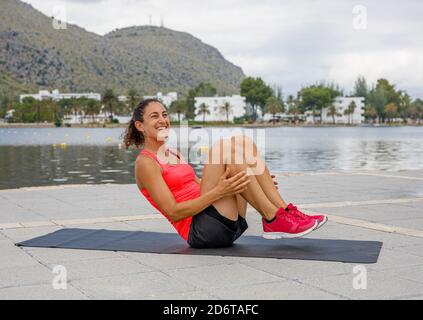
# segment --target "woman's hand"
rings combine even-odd
[[[216,189],[220,197],[223,198],[229,196],[238,194],[243,192],[247,189],[249,184],[251,181],[249,177],[246,172],[247,171],[242,171],[232,177],[228,178],[229,172],[229,168],[227,168],[224,174],[220,178],[218,185],[217,184]]]
[[[277,190],[278,188],[278,183],[276,179],[276,176],[275,175],[271,175],[271,177],[276,188]]]

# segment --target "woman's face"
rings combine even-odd
[[[146,140],[151,139],[162,142],[166,141],[169,135],[170,126],[170,122],[167,110],[165,108],[161,103],[156,102],[152,102],[145,108],[143,116],[144,120],[143,122],[137,121],[136,124],[137,129],[141,131],[145,135]]]

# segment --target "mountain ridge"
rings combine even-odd
[[[102,36],[73,24],[67,24],[67,29],[55,30],[52,25],[52,19],[26,3],[16,0],[0,0],[0,73],[4,79],[9,78],[14,80],[10,90],[17,94],[16,87],[47,89],[57,88],[61,91],[102,91],[106,88],[112,88],[118,93],[125,94],[131,87],[143,94],[154,94],[158,91],[176,91],[184,93],[201,82],[212,82],[221,94],[238,93],[240,83],[245,76],[241,68],[226,60],[218,50],[186,32],[176,31],[162,27],[144,26],[134,26],[114,30]],[[0,92],[8,91],[7,81],[0,81]]]

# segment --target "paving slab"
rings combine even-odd
[[[296,282],[286,281],[279,281],[275,282],[255,284],[245,286],[232,286],[223,290],[221,290],[214,288],[206,289],[221,299],[248,300],[291,300],[295,299],[308,300],[333,300],[342,298],[340,295],[334,294]]]
[[[360,274],[341,275],[324,277],[318,279],[312,278],[307,278],[301,281],[306,285],[313,286],[313,287],[330,292],[352,299],[396,299],[412,295],[421,295],[423,292],[423,284],[397,277],[388,277],[385,273],[375,272],[373,273],[367,272],[367,284],[366,289],[358,289],[363,287],[359,286],[354,289],[354,283],[359,284],[363,282],[353,280]]]
[[[166,273],[175,279],[179,279],[199,288],[220,288],[224,290],[229,287],[238,286],[245,286],[257,283],[262,283],[278,281],[282,280],[282,278],[250,267],[240,263],[239,264],[208,266],[203,266],[195,268],[172,270],[165,271]]]
[[[240,261],[237,257],[204,256],[186,255],[165,254],[157,255],[159,254],[137,253],[125,252],[121,254],[130,259],[138,262],[146,266],[148,266],[157,270],[173,270],[194,268],[203,266],[224,265],[229,265],[237,263]]]
[[[129,275],[124,275],[84,280],[73,281],[72,285],[79,289],[91,298],[96,299],[137,299],[154,298],[155,295],[162,294],[177,294],[186,291],[194,291],[196,288],[182,281],[179,281],[161,272],[147,272],[149,273],[144,273]]]
[[[107,251],[96,251],[84,250],[62,249],[38,248],[25,248],[24,250],[29,254],[36,260],[44,264],[55,264],[62,265],[67,262],[102,259],[113,258],[120,257],[119,253]]]
[[[27,285],[48,284],[52,285],[55,276],[51,270],[44,266],[40,264],[35,264],[30,266],[22,266],[4,267],[0,268],[0,288],[15,287]]]
[[[423,201],[419,202],[416,202],[411,205],[401,204],[393,204],[385,205],[387,204],[359,206],[346,206],[338,208],[319,208],[318,206],[306,209],[303,211],[320,212],[329,214],[374,222],[380,222],[392,225],[413,228],[420,228],[421,224],[413,224],[413,220],[423,219]]]
[[[211,295],[213,294],[202,292],[204,291],[188,291],[186,292],[169,292],[153,294],[146,296],[143,297],[143,300],[174,300],[178,301],[193,300],[218,300],[218,297]]]
[[[144,272],[150,272],[154,270],[142,264],[130,259],[118,255],[117,257],[111,258],[102,258],[62,262],[60,265],[66,268],[67,278],[72,281],[76,280],[101,278],[110,276],[125,275],[138,274]],[[59,264],[47,264],[51,270]]]
[[[65,290],[55,290],[51,284],[49,285],[43,284],[41,285],[33,285],[17,287],[12,287],[0,289],[0,300],[87,300],[88,298],[82,293],[76,289],[68,285]]]
[[[36,248],[19,248],[13,244],[59,230],[64,226],[43,226],[51,220],[68,221],[65,227],[92,229],[156,231],[176,233],[174,229],[165,219],[134,220],[134,216],[155,214],[155,210],[140,194],[135,185],[94,185],[88,187],[82,186],[35,188],[0,191],[0,225],[9,227],[0,230],[0,299],[169,299],[176,300],[203,299],[377,299],[423,299],[423,238],[364,228],[364,224],[352,225],[330,221],[322,228],[310,234],[307,238],[380,241],[384,244],[377,264],[363,266],[333,262],[210,256],[194,256]],[[423,170],[398,172],[327,172],[278,175],[281,193],[286,201],[307,207],[306,212],[324,212],[335,216],[400,227],[422,230],[423,201],[415,200],[423,194]],[[68,275],[68,290],[57,290],[52,289],[53,268],[58,265],[66,267]],[[244,235],[262,235],[261,217],[249,207],[247,218],[249,228]],[[356,267],[365,267],[368,282],[366,290],[354,290],[353,285]],[[115,220],[119,217],[133,217],[124,223]],[[353,205],[353,201],[368,201],[372,204]]]
[[[414,245],[399,247],[395,248],[396,251],[402,252],[418,256],[423,257],[423,248],[422,244],[417,244],[419,245]]]

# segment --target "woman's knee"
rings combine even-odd
[[[231,150],[232,158],[235,158],[235,163],[238,164],[244,164],[244,163],[252,165],[252,164],[256,163],[257,152],[257,148],[254,142],[250,137],[246,136],[236,136],[231,138]]]
[[[255,144],[254,142],[249,136],[243,135],[239,135],[231,138],[231,141],[233,145],[244,146],[254,146],[255,148]]]

